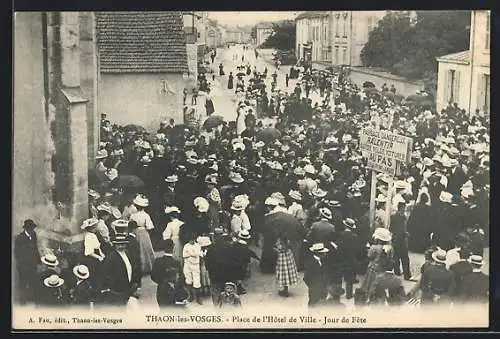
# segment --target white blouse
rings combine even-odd
[[[101,245],[97,237],[94,233],[90,232],[85,232],[84,241],[84,255],[87,256],[91,255],[91,254],[96,252],[96,249],[101,257],[103,254],[100,247]]]
[[[143,227],[147,230],[151,230],[154,229],[154,225],[149,214],[144,211],[139,211],[131,215],[130,220],[132,220],[136,222],[138,226],[139,227]]]

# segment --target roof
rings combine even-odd
[[[309,12],[304,12],[298,15],[295,19],[296,20],[307,19],[320,18],[329,16],[328,12],[324,11],[307,11]]]
[[[456,53],[446,55],[436,58],[437,62],[442,62],[455,63],[468,65],[470,62],[470,51],[469,50]]]
[[[100,68],[101,72],[114,73],[183,73],[188,71],[186,44],[186,38],[184,32],[183,21],[181,12],[100,12],[96,14],[97,28],[97,36]]]
[[[256,25],[256,29],[262,29],[271,28],[272,30],[273,26],[272,23],[268,22],[261,22]]]

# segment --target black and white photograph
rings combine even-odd
[[[13,30],[12,329],[70,329],[75,330],[172,329],[428,328],[487,327],[489,323],[490,201],[490,10],[393,11],[287,11],[237,12],[210,11],[14,12]]]

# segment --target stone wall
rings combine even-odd
[[[391,84],[394,84],[398,94],[404,95],[406,97],[415,93],[420,90],[424,90],[424,82],[417,82],[409,81],[401,77],[396,76],[386,72],[377,71],[363,67],[350,67],[350,77],[351,81],[361,87],[363,83],[367,81],[374,83],[379,90],[385,82],[389,88]]]

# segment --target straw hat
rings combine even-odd
[[[120,234],[118,234],[112,239],[112,243],[115,244],[128,244],[129,242],[129,241],[126,235]]]
[[[432,166],[434,164],[432,160],[430,158],[426,157],[423,160],[423,165],[429,167],[427,166]]]
[[[244,206],[242,202],[243,201],[238,200],[234,199],[231,206],[231,210],[237,211],[241,211],[244,210]]]
[[[399,189],[406,189],[408,187],[408,183],[402,180],[398,180],[394,182],[394,188]]]
[[[89,189],[88,191],[88,195],[93,198],[95,199],[99,199],[100,198],[100,194],[96,191],[92,189]]]
[[[392,237],[392,235],[390,231],[388,229],[379,227],[380,228],[376,228],[373,235],[373,238],[376,239],[387,242],[391,241]]]
[[[240,183],[244,182],[244,180],[240,173],[234,172],[230,175],[231,182],[232,181],[236,183]]]
[[[293,173],[298,176],[302,176],[305,175],[306,172],[305,172],[303,168],[299,167],[298,167],[294,169]]]
[[[321,217],[325,218],[329,220],[332,219],[332,213],[328,208],[324,207],[319,210]]]
[[[208,211],[209,207],[209,203],[205,198],[201,197],[198,197],[193,200],[194,205],[199,212],[204,213]]]
[[[484,264],[483,257],[479,255],[472,255],[468,258],[468,262],[474,265],[481,266]]]
[[[351,229],[356,229],[356,223],[353,219],[349,218],[345,218],[347,219],[343,220],[343,224],[347,227]]]
[[[52,288],[56,288],[62,286],[64,283],[64,279],[61,278],[57,275],[55,274],[45,278],[43,282],[46,287]]]
[[[432,258],[435,262],[443,264],[446,264],[446,251],[440,249],[432,253]]]
[[[85,229],[92,226],[96,225],[99,221],[97,218],[90,218],[85,220],[84,220],[81,226],[81,229]]]
[[[247,240],[251,238],[251,236],[249,232],[247,231],[249,230],[241,230],[238,234],[238,236],[240,239]]]
[[[302,196],[300,192],[299,191],[291,190],[288,194],[290,198],[291,198],[295,200],[300,201],[302,200]]]
[[[312,165],[309,164],[304,167],[304,172],[309,174],[313,174],[313,176],[316,172],[316,170],[313,165]]]
[[[55,267],[59,265],[59,262],[57,258],[54,254],[49,253],[49,254],[44,255],[41,259],[42,263],[43,263],[48,266],[53,267]]]
[[[108,157],[108,153],[107,150],[103,149],[99,150],[98,150],[96,155],[96,159],[103,159]]]
[[[88,279],[90,275],[90,273],[88,267],[84,265],[78,265],[73,268],[73,272],[76,277],[82,280]]]
[[[322,189],[318,187],[312,190],[312,195],[319,198],[325,197],[327,194],[327,192]]]
[[[285,196],[281,193],[279,192],[275,192],[271,194],[271,197],[275,199],[280,203],[278,204],[285,205],[286,203]]]
[[[199,236],[196,240],[197,243],[202,247],[208,246],[212,244],[212,243],[209,237],[207,236]]]
[[[233,150],[239,150],[244,151],[246,147],[245,146],[243,143],[239,142],[233,144]]]
[[[174,174],[174,175],[167,176],[165,179],[165,182],[170,183],[174,183],[178,181],[178,176]]]
[[[167,206],[165,209],[165,214],[175,213],[179,213],[181,212],[179,208],[175,206]]]
[[[145,207],[149,206],[149,201],[146,197],[141,195],[137,195],[135,199],[133,201],[134,204],[141,207]]]
[[[387,202],[387,200],[386,196],[385,196],[382,194],[378,194],[378,195],[375,200],[375,202],[385,202],[383,203]]]
[[[231,287],[236,288],[236,284],[232,282],[228,281],[229,282],[225,282],[225,286],[233,286]]]
[[[329,249],[325,247],[323,243],[314,243],[309,249],[311,252],[316,253],[325,253],[329,252]]]
[[[267,197],[265,201],[265,205],[272,206],[279,206],[279,201],[272,197]]]
[[[111,181],[118,177],[118,170],[114,168],[109,168],[105,173],[106,177]]]
[[[210,174],[205,177],[205,183],[209,184],[213,184],[213,185],[217,184],[217,175],[215,174]]]
[[[324,202],[326,203],[325,204],[330,208],[338,208],[342,207],[341,203],[339,201],[335,200],[328,200]]]
[[[453,195],[451,193],[444,191],[442,191],[439,197],[440,201],[448,203],[451,203],[452,201]]]
[[[111,225],[116,229],[128,229],[128,223],[130,223],[126,220],[120,219],[113,221]]]

